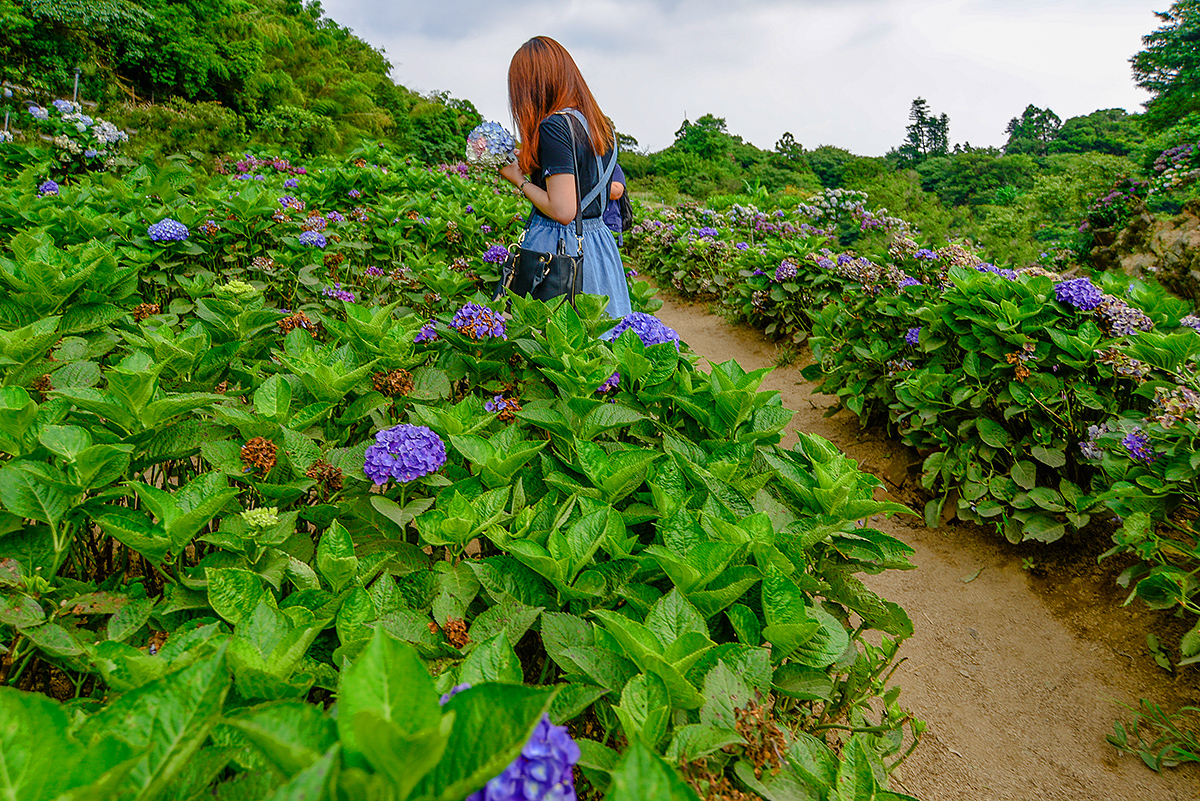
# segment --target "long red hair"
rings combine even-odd
[[[519,164],[523,173],[530,174],[538,167],[539,123],[549,115],[568,107],[576,108],[588,122],[591,148],[596,155],[603,155],[611,149],[614,134],[611,124],[602,112],[572,57],[562,45],[549,37],[537,36],[525,43],[514,55],[508,73],[508,87],[511,112],[521,144]]]

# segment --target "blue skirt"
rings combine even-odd
[[[602,218],[588,218],[583,220],[584,246],[583,293],[608,296],[607,313],[617,321],[632,312],[624,268],[613,234],[604,224]],[[539,215],[533,215],[524,236],[523,247],[531,250],[557,253],[559,239],[565,241],[565,253],[577,256],[577,245],[574,224],[564,225]]]

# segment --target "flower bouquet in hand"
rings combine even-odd
[[[514,137],[498,122],[484,122],[471,131],[467,138],[465,158],[470,165],[494,169],[500,169],[516,160]]]

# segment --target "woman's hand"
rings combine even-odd
[[[499,174],[515,186],[519,186],[525,179],[524,175],[521,171],[517,161],[513,161],[499,170]]]

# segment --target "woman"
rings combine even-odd
[[[613,237],[601,218],[609,196],[608,182],[598,193],[592,192],[615,158],[613,129],[596,102],[570,54],[555,40],[540,36],[527,41],[512,58],[508,76],[510,107],[522,148],[517,161],[499,170],[535,207],[526,230],[523,248],[556,253],[560,241],[565,242],[565,253],[578,255],[574,224],[578,201],[574,173],[578,164],[580,191],[585,199],[590,193],[595,196],[583,209],[584,253],[583,292],[609,297],[608,314],[616,320],[632,312],[623,266]],[[571,152],[571,130],[567,125],[574,125],[575,153]]]

